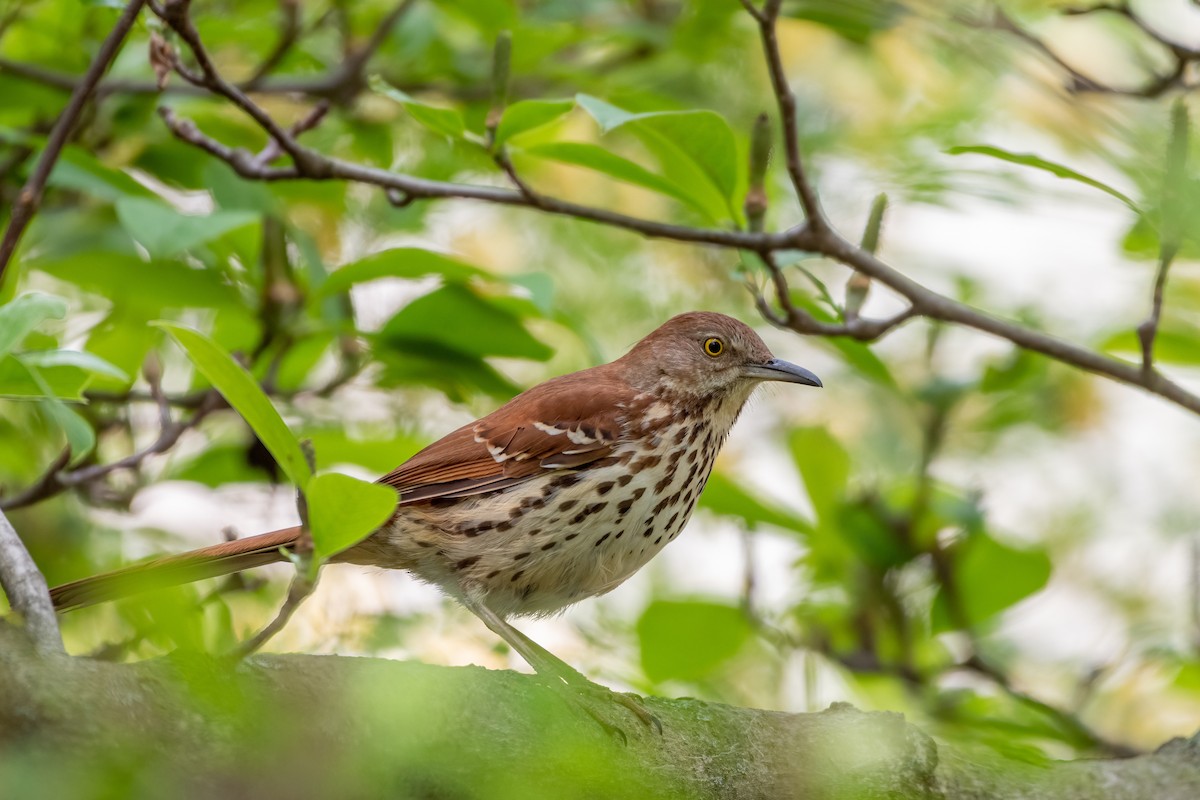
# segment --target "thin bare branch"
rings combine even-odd
[[[66,107],[58,119],[32,173],[20,192],[12,209],[9,224],[0,242],[0,282],[8,264],[15,252],[24,231],[35,214],[51,172],[84,107],[92,96],[96,85],[115,57],[143,7],[145,0],[130,0],[113,29],[104,41],[80,83],[76,86]]]
[[[795,95],[787,79],[776,31],[782,0],[768,0],[762,10],[756,14],[752,14],[758,23],[763,51],[780,115],[780,123],[786,156],[786,168],[805,214],[808,226],[815,230],[823,230],[829,227],[818,199],[815,188],[808,179],[800,151],[799,136]]]
[[[185,432],[194,428],[210,413],[225,404],[218,392],[212,391],[206,392],[203,399],[189,419],[179,422],[171,421],[166,396],[152,391],[152,397],[159,403],[160,413],[166,422],[155,441],[144,448],[114,462],[90,465],[73,470],[66,470],[69,452],[58,458],[37,481],[23,491],[10,497],[0,498],[0,509],[9,510],[29,506],[70,489],[103,479],[114,472],[137,469],[150,456],[163,453],[174,447]]]
[[[32,559],[22,540],[4,514],[0,511],[0,583],[11,607],[20,617],[23,628],[37,651],[43,655],[57,655],[65,653],[54,609],[44,577]]]

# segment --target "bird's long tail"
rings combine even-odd
[[[266,564],[287,560],[283,551],[295,545],[301,531],[300,527],[292,527],[203,548],[71,582],[52,588],[50,592],[55,608],[60,611],[68,611],[144,592],[229,574]]]

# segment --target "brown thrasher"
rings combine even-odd
[[[614,362],[549,380],[524,392],[494,412],[432,443],[379,481],[399,491],[399,506],[388,524],[331,560],[406,570],[459,600],[539,672],[578,685],[582,677],[507,623],[508,616],[548,616],[586,597],[607,593],[625,581],[679,534],[690,516],[722,444],[754,388],[763,380],[822,386],[814,373],[774,357],[751,327],[717,313],[693,312],[673,317]],[[296,544],[302,530],[295,527],[209,547],[59,586],[50,591],[57,609],[69,610],[152,588],[222,575],[286,559],[285,551]]]

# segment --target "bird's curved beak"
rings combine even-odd
[[[780,359],[772,359],[764,363],[747,365],[743,370],[743,376],[757,380],[786,382],[818,387],[823,387],[821,380],[812,372],[802,367]]]

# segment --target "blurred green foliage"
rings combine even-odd
[[[762,279],[732,254],[651,242],[594,224],[457,201],[390,204],[384,194],[336,181],[246,182],[217,159],[174,138],[154,112],[163,103],[227,146],[262,151],[265,135],[231,105],[172,83],[159,95],[144,53],[158,22],[144,16],[52,175],[46,200],[0,290],[0,498],[16,496],[48,470],[105,465],[142,450],[157,434],[154,410],[160,382],[175,419],[186,423],[211,381],[236,409],[208,412],[178,448],[11,514],[52,584],[123,563],[131,552],[176,550],[173,532],[114,529],[145,488],[172,480],[204,485],[310,483],[296,439],[313,441],[318,472],[318,517],[331,533],[348,514],[368,527],[378,509],[332,505],[346,490],[333,468],[381,474],[448,429],[445,407],[461,403],[464,419],[547,377],[611,357],[670,313],[701,306],[755,318],[740,281]],[[772,420],[775,462],[787,467],[766,493],[735,464],[723,462],[702,497],[706,520],[790,545],[788,600],[762,609],[749,597],[681,595],[658,580],[639,616],[604,631],[632,655],[614,677],[652,691],[689,692],[732,702],[795,707],[795,673],[814,703],[821,673],[857,704],[905,710],[936,734],[1003,748],[1030,759],[1099,747],[1076,718],[1114,737],[1136,687],[1110,683],[1102,703],[1087,701],[1096,684],[1074,664],[1049,668],[1001,635],[1005,614],[1046,587],[1077,546],[1051,538],[1047,519],[1010,532],[991,521],[988,490],[935,465],[989,459],[1023,436],[1058,446],[1099,423],[1099,399],[1080,373],[1008,348],[947,368],[943,327],[919,324],[901,349],[835,338],[804,343],[829,353],[836,401]],[[262,104],[287,125],[323,100],[332,110],[302,141],[327,155],[435,180],[504,184],[491,153],[501,145],[530,184],[554,196],[676,223],[740,225],[751,120],[773,103],[753,27],[735,0],[704,2],[413,2],[359,76],[338,72],[392,8],[391,2],[193,2],[196,22],[221,71],[235,81],[251,79],[296,13],[299,34],[257,86]],[[1169,115],[1164,102],[1064,95],[1054,83],[1017,91],[1035,68],[1016,42],[956,22],[974,3],[822,2],[785,2],[781,38],[798,97],[802,146],[830,207],[850,225],[879,190],[897,207],[955,206],[968,196],[1017,206],[1035,197],[1027,181],[1043,171],[1067,179],[1064,197],[1086,204],[1098,189],[1125,204],[1113,242],[1146,280],[1162,249],[1163,220],[1195,218],[1197,184],[1180,152],[1168,159]],[[55,81],[81,73],[118,13],[113,3],[18,0],[0,14],[0,222],[32,166],[67,95]],[[238,583],[187,588],[66,621],[70,647],[134,659],[184,647],[223,651],[266,615],[280,587]],[[1162,364],[1200,364],[1200,289],[1192,273],[1174,275],[1155,354]],[[840,320],[841,272],[800,252],[781,258],[797,305],[822,321]],[[1132,644],[1128,663],[1162,672],[1195,707],[1200,660],[1168,635],[1147,634]],[[513,35],[511,96],[491,143],[486,136],[492,44],[505,29]],[[1104,351],[1136,354],[1145,296],[1082,332]],[[417,621],[382,613],[345,637],[366,652],[394,652]],[[769,176],[770,224],[783,228],[799,220],[778,155]],[[1035,133],[1046,154],[990,145],[1009,125]],[[952,285],[963,300],[991,307],[987,286],[965,268]],[[1034,25],[1050,17],[1050,3],[1020,3],[1010,11]],[[1194,231],[1181,225],[1179,259],[1195,258]],[[995,309],[1040,328],[1040,309]],[[154,321],[167,319],[192,358],[170,344]],[[1035,675],[1026,694],[1015,689],[1009,669]],[[0,759],[3,775],[23,775],[20,756]]]

